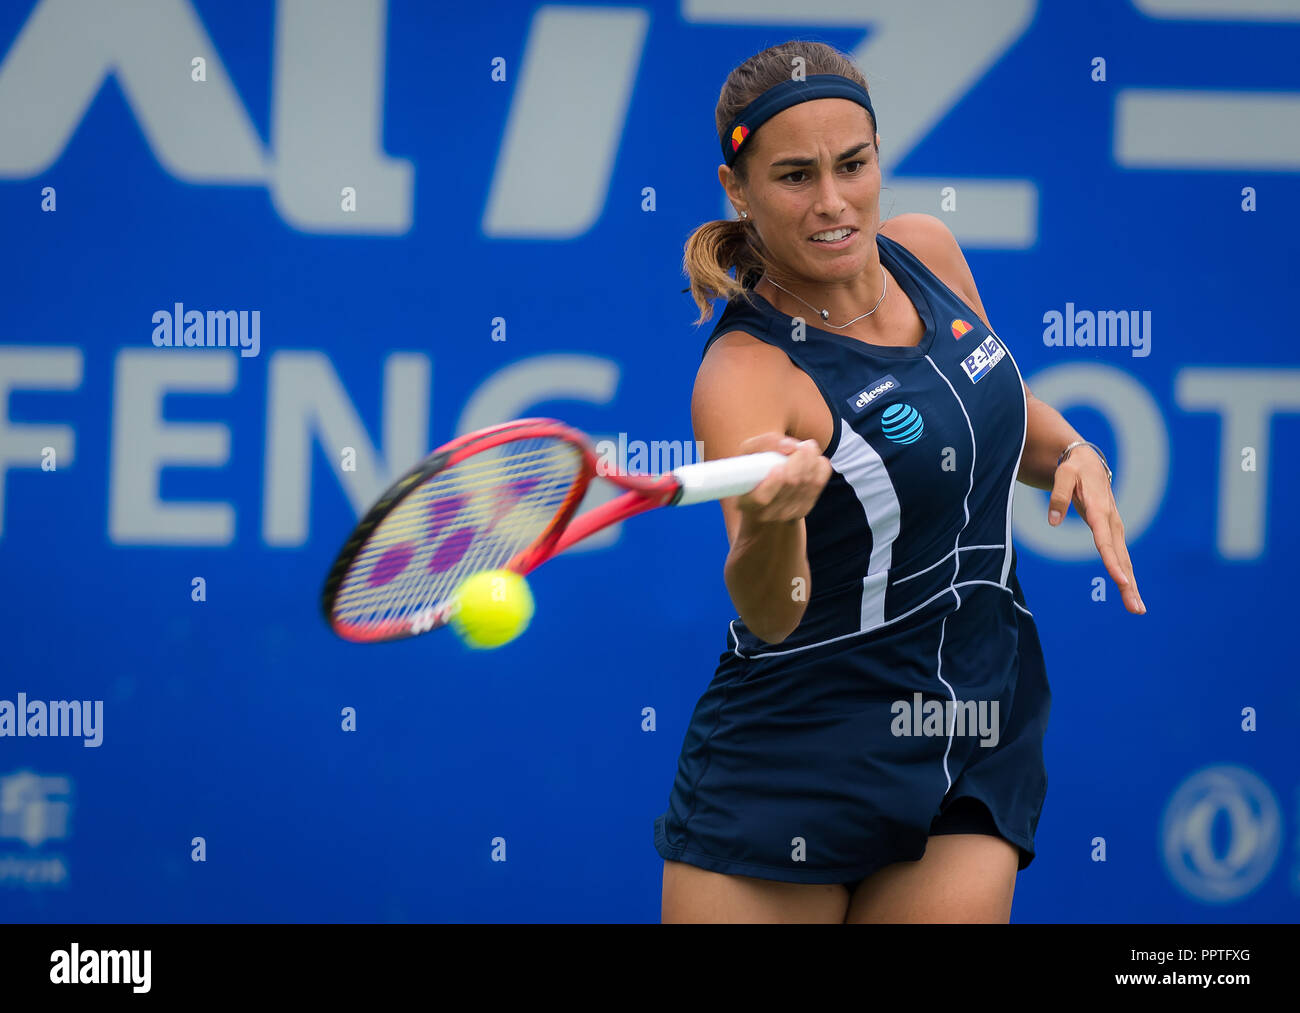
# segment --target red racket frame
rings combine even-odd
[[[331,629],[343,639],[360,643],[389,641],[418,635],[446,624],[449,610],[446,606],[426,617],[428,624],[417,630],[411,617],[390,620],[361,632],[360,628],[336,622],[333,616],[333,605],[347,572],[375,528],[422,484],[473,455],[521,439],[550,438],[566,440],[581,452],[577,477],[553,519],[533,543],[516,554],[504,567],[523,576],[597,531],[648,510],[673,503],[680,494],[681,484],[671,474],[648,476],[629,475],[618,471],[600,475],[595,450],[586,434],[549,417],[514,420],[460,436],[439,447],[385,491],[357,525],[332,566],[322,592],[322,610]],[[575,513],[596,476],[626,490],[622,495],[575,518]]]

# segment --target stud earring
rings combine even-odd
[[[740,214],[741,218],[744,219],[748,217],[747,212],[745,211],[741,211]]]

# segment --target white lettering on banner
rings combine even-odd
[[[327,354],[318,350],[296,350],[275,354],[271,360],[269,378],[262,535],[268,545],[293,547],[308,540],[313,444],[321,446],[354,511],[360,516],[399,476],[428,453],[431,362],[420,353],[392,353],[385,359],[382,401],[382,452],[377,451]],[[344,470],[338,452],[346,445],[356,450],[355,470]]]
[[[1300,92],[1252,92],[1129,88],[1120,90],[1115,101],[1114,160],[1120,167],[1140,169],[1225,170],[1236,169],[1288,172],[1300,171]],[[1207,123],[1217,124],[1214,145],[1204,144],[1204,132]]]
[[[532,406],[550,401],[563,400],[604,405],[612,401],[620,379],[620,368],[613,359],[575,354],[548,354],[521,360],[503,367],[481,384],[466,402],[454,433],[459,435],[531,414]],[[592,481],[578,509],[580,513],[592,509],[620,495],[624,491],[607,481]],[[613,545],[621,535],[622,524],[615,524],[595,533],[566,551],[570,552],[589,551]],[[589,434],[594,442],[615,439],[617,434]]]
[[[1115,99],[1114,140],[1115,163],[1124,167],[1217,170],[1236,168],[1290,171],[1300,168],[1300,92],[1266,92],[1258,89],[1224,90],[1122,88]],[[1152,19],[1257,23],[1264,22],[1293,23],[1300,20],[1300,4],[1294,0],[1132,0],[1144,16]],[[1226,65],[1224,61],[1199,62],[1190,35],[1182,35],[1189,45],[1185,61],[1212,73]],[[1204,127],[1209,121],[1218,124],[1214,145],[1204,144]]]
[[[172,356],[156,349],[124,349],[118,353],[115,374],[111,443],[109,533],[114,543],[142,545],[228,545],[234,540],[235,509],[227,502],[170,502],[160,499],[160,479],[163,466],[223,467],[230,457],[230,428],[223,423],[167,423],[162,414],[164,397],[170,393],[228,393],[235,388],[238,361],[234,353],[220,350],[195,349],[185,356]]]
[[[96,0],[38,0],[0,67],[0,178],[31,179],[56,163],[109,75],[115,76],[151,150],[164,170],[181,181],[203,185],[267,184],[278,213],[291,226],[313,233],[405,234],[412,223],[414,172],[411,162],[382,153],[387,5],[383,0],[276,0],[270,149],[265,151],[216,49],[189,0],[149,0],[108,6]],[[572,239],[596,225],[603,210],[648,29],[648,13],[640,7],[576,7],[542,4],[531,22],[481,226],[486,236]],[[942,188],[958,186],[964,199],[944,216],[959,241],[971,248],[1028,248],[1038,239],[1038,188],[1031,179],[891,177],[891,173],[976,86],[1033,24],[1038,0],[929,0],[804,0],[796,23],[861,28],[868,37],[850,56],[870,72],[869,83],[887,121],[881,160],[892,203],[887,213],[934,212]],[[1300,116],[1297,94],[1125,90],[1116,101],[1116,164],[1279,169],[1300,163],[1299,132],[1277,129],[1278,117]],[[1256,0],[1186,0],[1136,0],[1152,16],[1254,21],[1294,19],[1287,9]],[[788,0],[683,0],[682,18],[690,24],[793,24]],[[1231,143],[1208,147],[1200,141],[1205,105],[1272,114],[1212,117],[1233,127]],[[179,84],[170,53],[202,54],[209,70],[201,88]],[[360,195],[352,211],[339,207],[344,185]],[[581,114],[556,118],[555,108],[581,108]],[[1162,129],[1153,133],[1141,125],[1155,115]],[[39,116],[27,97],[41,95]]]
[[[413,170],[409,161],[388,159],[379,148],[383,133],[384,63],[387,5],[381,0],[278,0],[276,7],[271,151],[265,151],[216,50],[189,0],[145,0],[109,5],[97,0],[39,0],[0,67],[0,178],[31,178],[49,169],[61,157],[92,101],[112,74],[159,164],[175,178],[195,184],[266,184],[283,220],[307,232],[401,234],[411,229]],[[194,87],[176,61],[176,53],[204,55],[208,68],[206,83]],[[361,194],[354,211],[341,211],[339,193],[345,184]]]
[[[636,78],[649,21],[646,11],[633,7],[567,7],[545,5],[538,8],[532,20],[484,214],[482,230],[488,237],[524,237],[570,239],[587,232],[598,220],[603,209]]]
[[[1147,17],[1165,19],[1227,21],[1300,21],[1300,5],[1294,0],[1133,0],[1134,5]]]
[[[40,468],[45,447],[53,447],[57,462],[65,469],[74,462],[75,435],[71,426],[19,424],[11,421],[10,394],[17,390],[34,390],[56,392],[75,390],[81,386],[83,375],[83,355],[81,349],[74,347],[15,346],[0,347],[0,536],[4,529],[4,510],[8,489],[6,475],[12,466]]]
[[[1222,419],[1221,449],[1218,462],[1216,548],[1221,558],[1237,560],[1259,559],[1265,551],[1268,526],[1269,432],[1274,415],[1300,412],[1300,370],[1270,369],[1221,369],[1186,367],[1175,375],[1175,400],[1184,411],[1217,413]],[[1063,413],[1072,407],[1086,406],[1107,419],[1117,445],[1114,495],[1131,545],[1155,518],[1166,490],[1169,461],[1168,433],[1159,406],[1142,384],[1121,369],[1097,364],[1060,365],[1025,379],[1036,396]],[[1042,556],[1063,560],[1093,559],[1097,550],[1090,527],[1071,510],[1055,529],[1047,521],[1048,492],[1023,485],[1016,486],[1013,521],[1015,537]],[[1199,470],[1186,481],[1198,489],[1207,489],[1214,476],[1203,459],[1196,457],[1191,465]],[[1257,471],[1242,472],[1240,453],[1246,445],[1257,449]]]
[[[357,410],[325,351],[305,350],[272,354],[267,388],[262,537],[268,546],[297,547],[311,538],[312,446],[325,447],[335,476],[358,517],[394,478],[427,452],[430,364],[426,355],[395,352],[385,360],[382,400],[383,450],[371,444]],[[159,496],[159,477],[163,466],[222,467],[230,462],[230,428],[225,422],[167,422],[160,409],[168,393],[230,393],[241,361],[233,350],[205,349],[180,357],[163,350],[126,348],[118,352],[115,370],[108,513],[110,539],[117,545],[229,545],[235,537],[235,513],[230,502],[168,502]],[[1224,559],[1259,559],[1267,549],[1270,427],[1275,415],[1300,413],[1300,370],[1185,367],[1175,375],[1175,399],[1183,411],[1216,413],[1222,420],[1215,547]],[[1131,544],[1153,523],[1166,493],[1169,462],[1168,432],[1158,404],[1143,384],[1118,368],[1089,363],[1057,366],[1026,378],[1036,395],[1063,412],[1082,406],[1099,412],[1109,424],[1118,451],[1114,492]],[[466,399],[456,434],[529,414],[533,406],[556,400],[609,404],[620,379],[615,361],[584,355],[544,355],[510,364],[488,378]],[[9,395],[17,390],[61,392],[80,387],[82,362],[79,348],[0,347],[0,518],[12,490],[1,480],[13,464],[29,467],[40,460],[38,441],[57,446],[61,455],[70,455],[75,439],[73,426],[18,426],[12,421]],[[1071,511],[1056,529],[1047,525],[1047,492],[1017,484],[1013,519],[1015,537],[1038,554],[1057,561],[1094,558],[1092,530]],[[19,495],[55,499],[75,494],[83,504],[94,490],[24,484]],[[1185,485],[1204,490],[1213,478],[1202,458],[1191,457]],[[356,449],[356,471],[342,470],[336,451],[342,444]],[[1239,474],[1241,448],[1257,449],[1257,471]],[[589,491],[583,510],[607,500],[616,490]],[[616,540],[617,535],[588,541],[584,549],[602,548]],[[593,441],[616,439],[612,434],[594,434]]]
[[[1261,555],[1264,547],[1272,417],[1281,413],[1300,413],[1300,370],[1266,369],[1219,370],[1187,367],[1176,376],[1174,396],[1180,408],[1189,412],[1213,412],[1221,416],[1218,491],[1217,543],[1220,554],[1229,559],[1253,559]],[[1242,448],[1250,446],[1256,450],[1257,471],[1245,472],[1241,465]]]

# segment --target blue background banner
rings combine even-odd
[[[0,918],[18,921],[658,921],[662,862],[652,845],[691,710],[710,679],[734,612],[721,577],[728,540],[716,505],[642,516],[532,575],[538,613],[523,638],[496,652],[469,652],[448,632],[367,648],[335,639],[319,615],[320,582],[355,520],[394,477],[452,435],[517,416],[550,416],[629,447],[693,441],[688,401],[704,338],[681,271],[682,245],[694,226],[730,213],[718,184],[714,105],[729,69],[763,48],[797,36],[851,53],[867,77],[881,122],[882,218],[911,211],[939,215],[960,239],[992,323],[1036,393],[1106,451],[1147,616],[1128,615],[1080,519],[1050,529],[1045,492],[1018,485],[1014,519],[1020,578],[1041,634],[1054,696],[1046,744],[1049,785],[1033,865],[1017,879],[1015,921],[1294,921],[1300,908],[1300,786],[1294,730],[1300,711],[1291,634],[1300,371],[1294,336],[1300,155],[1300,4],[1167,0],[1091,3],[686,0],[682,5],[161,0],[140,3],[22,2],[0,5],[0,435],[1,701],[100,701],[98,738],[0,736]],[[155,347],[155,315],[179,305],[248,315],[243,348]],[[1142,324],[1144,347],[1052,343],[1122,312]]]

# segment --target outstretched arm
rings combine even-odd
[[[1112,579],[1120,587],[1125,606],[1133,614],[1143,614],[1147,610],[1139,595],[1125,539],[1124,528],[1110,485],[1110,478],[1100,457],[1087,446],[1080,446],[1058,467],[1057,460],[1068,444],[1083,439],[1054,408],[1033,396],[1023,381],[1027,411],[1025,444],[1017,477],[1021,483],[1052,492],[1049,501],[1049,524],[1059,526],[1071,502],[1092,531],[1096,547]],[[953,234],[941,220],[929,214],[907,214],[890,220],[894,235],[925,262],[928,267],[976,310],[982,322],[992,330],[968,265]]]

